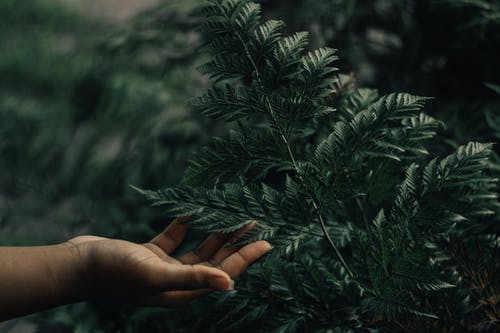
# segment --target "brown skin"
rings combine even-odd
[[[249,265],[269,251],[271,247],[267,241],[260,241],[241,247],[231,245],[233,241],[254,226],[254,222],[233,234],[213,233],[195,250],[176,258],[169,256],[182,242],[188,231],[188,226],[182,223],[187,219],[182,218],[174,221],[161,233],[145,244],[137,244],[122,240],[109,239],[95,236],[79,236],[59,245],[35,247],[0,247],[0,321],[61,305],[81,301],[96,299],[106,299],[146,306],[174,307],[182,305],[196,298],[217,290],[231,290],[234,281]]]

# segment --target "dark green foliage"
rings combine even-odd
[[[267,238],[275,247],[270,257],[250,271],[238,288],[238,294],[222,296],[220,307],[213,310],[214,316],[222,319],[214,324],[202,322],[201,326],[233,331],[251,326],[253,331],[269,332],[394,330],[396,328],[418,331],[431,326],[446,326],[446,321],[442,314],[448,306],[440,297],[459,298],[468,292],[457,277],[460,273],[446,253],[450,238],[485,232],[487,221],[498,209],[496,180],[488,171],[491,144],[471,143],[459,147],[448,157],[429,159],[425,145],[443,124],[422,112],[427,98],[401,93],[379,96],[376,91],[363,89],[336,91],[335,50],[329,48],[307,51],[307,34],[300,33],[286,37],[282,34],[283,22],[269,21],[259,24],[261,12],[258,4],[243,0],[210,0],[202,10],[205,19],[204,29],[209,37],[204,49],[213,58],[200,69],[215,80],[214,86],[203,96],[194,100],[193,105],[207,116],[238,123],[228,138],[216,138],[213,145],[199,152],[191,163],[187,173],[185,186],[157,191],[139,190],[157,205],[162,206],[170,216],[191,215],[189,223],[202,230],[231,232],[255,219],[259,224],[242,239],[241,243]],[[340,102],[331,104],[331,95],[340,96]]]
[[[498,87],[483,82],[498,83],[498,1],[466,0],[310,0],[262,1],[262,14],[258,5],[224,1],[226,10],[232,13],[231,30],[217,8],[208,9],[204,34],[192,29],[201,19],[189,14],[201,1],[165,1],[115,28],[46,1],[1,0],[0,5],[0,238],[3,244],[32,244],[60,240],[86,232],[144,242],[165,224],[165,209],[170,215],[194,214],[190,222],[202,232],[233,229],[255,218],[260,224],[243,241],[261,238],[270,239],[275,247],[272,253],[238,279],[235,294],[217,294],[177,310],[132,309],[116,304],[77,304],[34,317],[39,332],[271,332],[435,332],[499,331],[499,211],[493,179],[500,176],[499,144],[463,144],[468,141],[497,142],[500,134]],[[127,184],[150,188],[176,185],[188,157],[196,147],[198,151],[187,166],[184,185],[147,194],[166,201],[159,209],[148,209]],[[192,69],[202,58],[194,52],[200,42],[212,61],[200,68],[217,82],[202,96],[206,80]],[[321,221],[355,278],[350,277],[322,230]],[[229,133],[213,140],[206,148],[198,148],[211,135],[220,135],[226,120]],[[384,94],[403,90],[437,98],[432,101],[409,94]],[[193,114],[184,105],[188,96],[202,95],[192,100]],[[323,45],[338,48],[313,52],[308,52]]]

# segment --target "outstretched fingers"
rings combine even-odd
[[[208,261],[216,256],[218,257],[218,260],[223,260],[239,248],[231,245],[231,244],[241,237],[245,233],[256,225],[256,222],[251,222],[241,229],[231,234],[218,232],[211,235],[193,251],[179,257],[179,261],[185,264],[194,264]]]
[[[223,271],[227,273],[230,278],[233,279],[237,277],[252,263],[268,252],[272,249],[271,245],[266,241],[259,241],[245,246],[240,249],[221,262],[220,266]],[[229,279],[229,284],[220,284],[225,288],[215,288],[211,287],[207,288],[202,288],[195,290],[179,290],[163,292],[147,299],[143,304],[149,306],[170,307],[180,306],[189,302],[196,298],[206,295],[212,292],[216,289],[231,290],[234,286]],[[215,271],[220,272],[218,269],[212,268],[208,262],[202,263],[208,268],[215,269]],[[189,266],[188,264],[183,267],[199,267],[200,265]],[[203,285],[203,283],[188,284],[188,285]]]
[[[247,245],[243,247],[225,259],[220,263],[220,268],[225,272],[233,279],[239,276],[248,266],[271,250],[272,246],[266,241],[261,240]]]
[[[271,250],[271,245],[266,241],[258,241],[242,247],[233,244],[245,233],[257,224],[253,221],[241,229],[231,234],[221,233],[215,233],[211,235],[195,250],[180,257],[178,261],[164,260],[172,264],[160,265],[150,276],[153,286],[160,293],[145,300],[144,305],[155,306],[178,306],[186,303],[196,298],[210,293],[215,290],[229,290],[233,288],[233,279],[243,273],[249,265]],[[181,218],[174,221],[160,234],[147,244],[149,249],[156,253],[162,251],[166,254],[173,252],[183,240],[189,228],[182,223],[188,218]]]
[[[247,245],[235,251],[226,257],[218,261],[217,256],[212,260],[204,263],[204,264],[217,267],[225,272],[233,279],[234,279],[244,272],[248,266],[271,250],[272,246],[266,241],[261,240]]]
[[[185,264],[194,264],[202,262],[207,260],[210,258],[226,243],[230,236],[230,234],[219,232],[211,235],[206,239],[193,251],[185,254],[178,258],[179,261]]]

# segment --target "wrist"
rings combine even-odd
[[[10,247],[0,248],[0,321],[50,308],[56,306],[81,301],[89,298],[88,293],[92,284],[89,274],[89,260],[85,250],[71,242],[49,246],[27,247]]]
[[[65,275],[61,280],[61,288],[66,295],[65,297],[69,298],[71,302],[86,300],[92,296],[92,286],[94,280],[91,275],[91,257],[90,252],[86,243],[76,243],[71,240],[58,245],[64,253],[66,264],[65,269],[61,271],[61,275]]]

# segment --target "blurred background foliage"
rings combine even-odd
[[[200,1],[182,0],[147,1],[150,7],[132,15],[122,15],[129,1],[100,1],[94,3],[94,11],[83,1],[30,0],[26,1],[2,0],[0,4],[0,245],[31,245],[62,241],[79,234],[90,233],[139,241],[146,240],[167,223],[160,211],[151,209],[128,185],[133,184],[146,188],[161,188],[176,184],[181,180],[188,157],[212,136],[223,131],[224,125],[211,122],[191,111],[187,104],[189,98],[200,94],[209,82],[195,70],[201,60],[196,48],[204,38],[196,31],[197,18],[191,15]],[[265,16],[286,20],[289,31],[306,30],[311,32],[312,48],[328,45],[339,49],[339,66],[346,80],[358,86],[376,88],[382,93],[401,91],[435,97],[427,111],[447,123],[442,142],[431,148],[439,153],[470,140],[497,142],[500,137],[500,0],[287,0],[262,0]],[[76,304],[28,317],[37,332],[157,332],[190,330],[193,326],[193,315],[204,308],[195,304],[183,310],[135,310],[107,304]],[[13,332],[19,321],[12,321],[0,329]],[[497,156],[491,170],[499,174],[500,166]],[[115,8],[120,17],[113,20]]]

